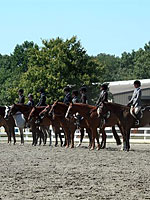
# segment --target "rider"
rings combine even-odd
[[[108,102],[108,90],[107,92],[108,88],[108,85],[106,84],[102,84],[100,88],[100,94],[98,100],[96,104],[97,108],[99,107],[101,103],[106,102]],[[107,114],[102,116],[101,117],[101,126],[103,123],[103,126],[106,122],[107,118]],[[99,111],[98,113],[98,117],[100,117]]]
[[[102,103],[104,102],[108,102],[108,94],[107,89],[108,91],[108,85],[106,84],[102,84],[100,90],[100,94],[98,100],[96,104],[96,106],[98,106]]]
[[[72,103],[79,103],[78,95],[78,91],[77,90],[73,90],[72,93]],[[81,128],[80,127],[80,122],[82,117],[81,117],[79,113],[76,113],[75,115],[76,121],[75,125],[77,126],[77,129]]]
[[[29,94],[28,97],[29,100],[27,104],[28,106],[32,106],[33,108],[34,104],[33,95],[31,94]]]
[[[45,93],[43,88],[41,88],[40,91],[40,96],[41,94],[39,102],[37,105],[38,106],[46,106],[47,105],[46,102],[46,98]]]
[[[64,88],[65,98],[64,96],[64,101],[63,102],[68,105],[70,105],[68,104],[72,102],[72,99],[70,93],[70,86],[69,88],[68,86]]]
[[[141,98],[142,93],[141,92],[140,85],[141,87],[141,82],[139,80],[135,80],[137,81],[134,81],[134,87],[135,87],[132,97],[129,102],[128,105],[129,106],[131,106],[131,112],[134,117],[135,119],[136,117],[136,121],[135,124],[138,125],[139,125],[139,116],[138,114],[140,110],[142,105]]]
[[[25,98],[23,94],[24,94],[24,90],[23,89],[19,89],[18,93],[19,95],[19,99],[18,103],[20,104],[24,104],[25,100]]]
[[[78,96],[78,91],[77,90],[73,90],[72,93],[72,103],[79,103]]]
[[[80,88],[81,99],[81,103],[86,104],[88,104],[87,98],[86,94],[87,90],[85,86],[84,86]]]

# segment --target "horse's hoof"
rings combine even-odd
[[[91,147],[90,150],[94,150],[94,147]]]
[[[81,143],[80,143],[76,145],[77,148],[81,146]]]

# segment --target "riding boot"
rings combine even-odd
[[[41,123],[43,118],[45,117],[43,116],[38,116],[38,118],[35,122],[36,125],[37,123],[37,125]]]
[[[137,113],[136,118],[135,125],[137,125],[137,127],[140,123],[140,119]]]
[[[82,118],[79,114],[78,116],[77,114],[76,119],[77,117],[76,122],[77,129],[80,129],[80,126]]]

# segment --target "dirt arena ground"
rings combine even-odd
[[[57,200],[57,199],[64,200],[74,200],[78,199],[91,200],[111,199],[116,200],[127,200],[129,199],[136,200],[150,199],[150,145],[131,145],[132,150],[129,152],[123,152],[114,144],[107,144],[107,149],[98,151],[89,151],[85,144],[81,147],[73,149],[67,149],[59,147],[40,146],[32,147],[31,144],[25,144],[25,146],[13,145],[9,146],[3,143],[0,143],[0,199],[13,200],[27,199],[46,200],[52,199]]]

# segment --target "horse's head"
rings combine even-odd
[[[8,116],[13,115],[15,115],[19,110],[19,109],[15,103],[10,107],[9,113],[8,111]]]
[[[46,115],[47,115],[51,108],[51,105],[47,105],[49,106],[45,106],[47,107],[39,113],[39,116],[42,117]]]
[[[55,101],[51,107],[51,108],[48,113],[49,116],[54,118],[54,113],[56,113],[57,105],[58,105],[58,101],[59,100]]]
[[[66,113],[65,117],[66,119],[72,117],[74,113],[75,114],[76,113],[73,109],[73,103],[70,103],[70,104]]]
[[[28,121],[30,122],[34,119],[32,118],[35,118],[35,115],[36,109],[37,108],[33,107],[28,117]]]
[[[66,110],[67,112],[68,105],[65,104],[61,102],[55,101],[53,105],[52,105],[50,110],[48,114],[49,116],[53,116],[54,118],[54,115],[57,116],[55,115],[59,116],[63,116],[61,117],[65,116]]]

